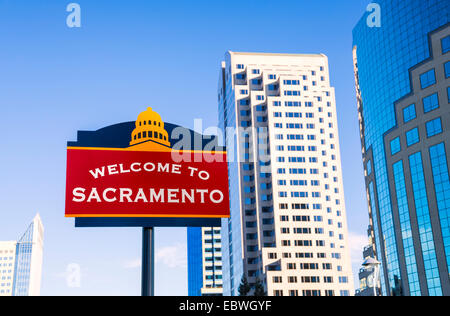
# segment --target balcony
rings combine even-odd
[[[367,258],[370,257],[374,258],[375,257],[374,250],[372,246],[366,246],[363,251],[363,258]]]
[[[279,97],[280,95],[280,85],[277,83],[273,83],[275,84],[271,84],[267,85],[267,94],[268,96]]]
[[[263,91],[263,82],[262,78],[255,78],[250,80],[250,87],[252,91]]]
[[[235,84],[238,85],[247,85],[247,76],[245,72],[243,72],[241,73],[235,74]]]

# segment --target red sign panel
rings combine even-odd
[[[211,217],[229,217],[229,204],[228,177],[226,153],[190,152],[183,152],[183,161],[177,163],[172,151],[135,151],[127,149],[87,148],[69,148],[67,154],[66,217],[181,217],[185,218],[194,217],[204,218]]]

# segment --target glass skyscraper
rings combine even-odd
[[[39,215],[37,215],[29,226],[24,234],[18,241],[4,242],[0,242],[0,296],[38,296],[40,293],[40,289],[43,255],[43,235],[44,229]]]
[[[449,269],[450,261],[450,185],[448,172],[450,113],[449,99],[450,73],[450,37],[449,16],[450,2],[446,0],[379,0],[380,24],[374,26],[371,20],[379,18],[372,12],[366,12],[353,31],[353,54],[363,157],[365,172],[373,245],[378,260],[382,262],[381,275],[382,295],[450,295]]]

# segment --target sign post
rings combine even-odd
[[[143,227],[142,250],[142,296],[146,297],[149,296],[154,296],[154,270],[155,266],[154,253],[154,227]]]
[[[204,136],[182,127],[164,122],[158,114],[149,108],[138,116],[137,121],[117,124],[94,131],[79,131],[77,142],[69,142],[67,150],[66,202],[65,217],[75,218],[75,227],[142,227],[142,296],[153,296],[155,263],[154,252],[154,227],[214,227],[221,226],[221,219],[230,217],[227,154],[219,145],[216,137]]]

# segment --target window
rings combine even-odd
[[[436,82],[435,74],[435,70],[433,69],[432,69],[423,74],[419,76],[421,77],[420,78],[421,88],[424,89],[435,84]]]
[[[450,51],[450,36],[448,36],[446,37],[441,40],[442,48],[442,53],[444,54]]]
[[[302,140],[304,139],[303,135],[299,134],[288,134],[287,137],[288,140]]]
[[[276,283],[282,283],[282,277],[280,276],[274,276],[273,278],[273,282]]]
[[[420,140],[418,128],[415,128],[411,130],[407,132],[406,131],[406,135],[407,145],[408,147],[419,142]]]
[[[283,296],[283,290],[274,290],[274,296]]]
[[[340,293],[340,295],[344,297],[349,296],[350,296],[350,294],[348,290],[341,290]]]
[[[423,101],[424,112],[427,113],[438,108],[439,108],[439,104],[438,95],[439,94],[436,93],[424,98]]]
[[[448,78],[450,77],[450,60],[448,63],[447,61],[444,65],[445,77]]]
[[[431,137],[439,134],[442,133],[442,127],[441,118],[438,118],[426,123],[427,137]]]
[[[367,174],[370,175],[371,175],[372,171],[372,169],[371,160],[369,160],[366,166]]]
[[[246,182],[250,182],[254,180],[254,177],[252,176],[244,176],[244,181]]]
[[[314,296],[321,296],[321,291],[319,290],[303,290],[303,296],[307,297]]]
[[[251,125],[251,121],[241,121],[241,126],[244,127],[250,127]]]
[[[287,85],[300,85],[300,81],[298,80],[284,80],[284,84]]]
[[[290,185],[293,186],[306,186],[307,184],[307,180],[290,180]]]
[[[288,146],[288,151],[304,151],[305,149],[305,147],[303,146]]]
[[[251,193],[255,192],[255,188],[253,187],[247,187],[247,185],[244,189],[245,193]]]
[[[302,163],[306,162],[306,158],[304,157],[289,157],[289,162],[294,163]]]
[[[289,296],[294,297],[299,296],[299,294],[298,290],[289,290]]]
[[[302,113],[296,112],[286,112],[285,115],[287,118],[300,118],[302,117]],[[281,117],[281,116],[282,115],[278,116]]]
[[[308,222],[310,221],[310,217],[308,216],[293,216],[293,221],[296,222]],[[300,204],[296,204],[299,206],[300,206]]]
[[[265,112],[267,109],[268,108],[264,105],[260,105],[256,106],[256,111],[261,112]],[[250,115],[250,113],[252,112],[248,111],[249,115]]]
[[[252,79],[251,82],[253,85],[261,85],[262,81],[261,79]]]
[[[298,96],[302,95],[300,93],[300,91],[292,91],[288,90],[290,91],[285,91],[284,94],[286,96]]]
[[[294,198],[306,198],[308,197],[308,193],[306,192],[291,192],[291,197]]]
[[[244,65],[242,64],[237,64],[236,67],[238,69],[244,69]]]
[[[301,102],[295,101],[286,101],[285,104],[286,107],[299,107],[301,106]]]
[[[416,118],[416,113],[415,104],[412,104],[407,107],[403,109],[403,113],[404,123],[406,123]]]
[[[390,144],[391,150],[391,155],[394,155],[401,151],[400,138],[398,137],[394,139],[393,139]]]
[[[256,200],[252,198],[246,198],[245,200],[245,204],[247,205],[251,205],[256,203]]]

